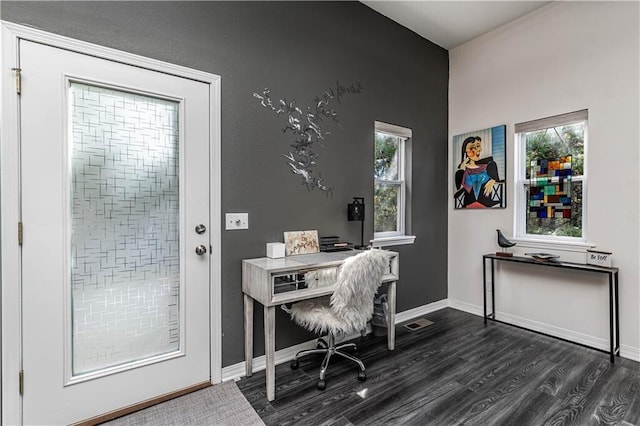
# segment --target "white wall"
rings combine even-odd
[[[450,196],[449,217],[449,298],[453,306],[477,313],[482,310],[482,254],[498,251],[495,229],[500,228],[509,236],[513,236],[514,198],[514,124],[587,108],[589,112],[587,238],[599,248],[613,251],[613,265],[620,268],[620,327],[622,356],[640,361],[640,212],[639,98],[640,2],[555,2],[450,51],[450,99],[449,144],[454,135],[501,124],[507,124],[507,150],[508,206],[505,210],[455,211]],[[605,277],[555,269],[504,263],[498,270],[496,296],[498,317],[553,334],[603,348],[608,348],[608,288]],[[559,251],[563,259],[584,261],[584,254]],[[449,152],[450,176],[448,184],[453,194],[453,170],[451,148]],[[516,254],[533,250],[518,244]]]

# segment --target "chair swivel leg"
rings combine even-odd
[[[317,383],[317,387],[320,391],[326,389],[325,374],[328,368],[329,362],[331,357],[335,352],[335,338],[333,334],[329,334],[329,340],[327,349],[325,349],[326,353],[320,368],[319,379]]]
[[[299,358],[303,357],[310,354],[325,354],[327,351],[327,349],[321,348],[319,349],[311,349],[299,351],[290,362],[290,367],[293,369],[297,369],[299,366]]]
[[[357,349],[357,345],[354,343],[344,343],[346,344],[341,344],[336,346],[336,350],[350,349],[354,351],[358,350]]]
[[[365,367],[362,361],[359,359],[347,353],[340,351],[335,350],[335,354],[336,354],[341,356],[354,362],[359,366],[361,371],[365,371]]]

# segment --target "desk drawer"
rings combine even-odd
[[[242,261],[242,289],[244,294],[252,298],[265,306],[272,306],[331,294],[335,289],[335,284],[340,266],[347,258],[358,253],[357,251],[351,252],[344,251],[332,253],[318,253],[285,257],[276,259],[264,258],[246,259]],[[395,282],[398,278],[398,255],[394,252],[388,252],[390,257],[390,265],[383,278],[383,282]]]
[[[272,278],[272,282],[273,294],[279,294],[291,291],[294,291],[308,288],[304,278],[304,274],[294,273],[289,274],[284,274],[274,275]]]
[[[339,267],[327,267],[325,268],[319,268],[308,270],[303,270],[290,273],[281,273],[272,275],[272,283],[273,295],[281,294],[287,292],[333,286],[337,278]]]

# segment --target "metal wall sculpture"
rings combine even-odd
[[[331,195],[331,188],[325,181],[320,172],[315,171],[318,158],[317,147],[322,147],[322,143],[331,132],[321,130],[320,125],[326,120],[330,120],[340,125],[337,112],[329,105],[331,101],[337,101],[340,105],[342,96],[349,94],[359,94],[363,88],[360,82],[345,86],[337,82],[335,87],[325,91],[322,95],[315,98],[313,105],[307,105],[305,110],[297,106],[295,101],[288,101],[284,99],[274,102],[271,97],[270,89],[266,88],[262,91],[262,94],[254,93],[254,97],[260,100],[262,106],[269,109],[278,115],[284,114],[287,118],[287,125],[282,129],[283,133],[290,131],[295,138],[294,142],[290,145],[292,149],[284,155],[292,172],[302,178],[302,183],[309,191],[317,189]]]

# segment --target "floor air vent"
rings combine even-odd
[[[418,319],[403,325],[405,328],[411,331],[415,331],[421,329],[430,325],[434,323],[433,322],[423,318]]]

